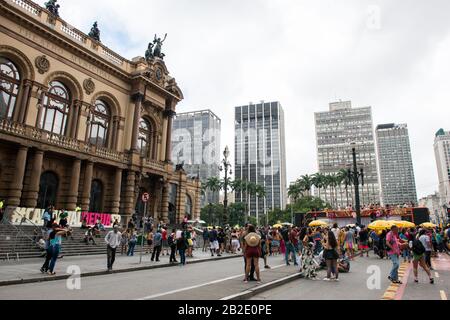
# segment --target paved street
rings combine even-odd
[[[387,278],[391,267],[391,262],[388,260],[382,260],[372,255],[370,258],[358,258],[351,264],[351,273],[340,274],[340,282],[326,282],[322,280],[313,281],[311,280],[297,280],[283,286],[262,293],[252,298],[252,300],[321,300],[325,299],[330,300],[377,300],[382,298],[390,284]],[[412,265],[407,266],[405,276],[409,274],[408,281],[398,288],[395,298],[397,300],[441,300],[441,290],[448,298],[450,290],[450,258],[447,254],[442,254],[439,259],[433,259],[433,265],[436,269],[433,273],[436,282],[433,286],[429,284],[427,276],[423,270],[419,270],[419,284],[414,284]],[[379,266],[381,271],[381,285],[379,289],[368,289],[367,285],[367,281],[370,275],[367,272],[368,268],[374,265]],[[323,279],[326,274],[323,270],[320,274],[319,279]],[[435,277],[437,272],[439,277]]]
[[[243,258],[238,258],[192,264],[181,267],[168,267],[156,269],[86,277],[81,277],[81,290],[69,290],[67,286],[73,280],[58,280],[46,282],[23,284],[0,287],[0,299],[45,299],[58,300],[62,299],[77,300],[85,299],[90,300],[144,299],[185,300],[216,300],[242,293],[260,286],[254,282],[243,283]],[[351,267],[351,272],[340,276],[340,283],[299,279],[258,294],[251,299],[255,300],[321,300],[325,299],[354,300],[380,300],[390,285],[387,276],[392,264],[387,260],[381,260],[373,256],[369,258],[356,258]],[[396,299],[426,299],[439,300],[449,296],[450,270],[450,256],[443,255],[433,261],[438,277],[434,286],[427,283],[425,275],[421,271],[420,284],[413,284],[412,271],[406,264],[401,267],[405,270],[405,277],[409,277],[408,283],[396,289]],[[262,273],[263,285],[297,274],[297,267],[284,265],[282,256],[270,257],[270,264],[273,268]],[[380,287],[370,290],[367,286],[367,281],[370,276],[367,272],[370,266],[378,266],[380,273]],[[90,257],[90,265],[104,260],[99,257]],[[323,279],[326,274],[322,270],[319,274],[319,279]],[[3,265],[1,277],[5,278],[5,267]],[[119,262],[123,264],[126,257],[119,257]],[[18,266],[18,272],[28,265]],[[138,263],[135,258],[133,264]],[[198,256],[207,256],[199,253]],[[65,263],[69,263],[68,258]]]

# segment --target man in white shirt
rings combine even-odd
[[[108,271],[112,271],[112,268],[115,260],[116,250],[119,245],[120,245],[122,237],[121,233],[117,230],[119,230],[119,225],[115,225],[113,229],[113,231],[111,231],[107,234],[105,238],[105,242],[107,243],[107,267]]]

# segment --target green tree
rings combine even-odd
[[[246,216],[246,205],[243,203],[240,202],[236,203],[230,204],[229,209],[229,223],[232,227],[236,225],[242,226],[245,224]]]
[[[222,217],[224,209],[224,208],[223,204],[211,204],[211,203],[201,209],[201,220],[204,220],[207,224],[212,226],[213,225],[215,226],[220,224]]]

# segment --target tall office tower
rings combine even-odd
[[[378,156],[378,161],[380,174],[381,190],[381,199],[383,205],[401,205],[412,202],[417,205],[417,196],[412,159],[408,130],[407,124],[383,124],[377,126],[376,133]]]
[[[450,206],[450,131],[445,131],[441,128],[436,134],[435,138],[434,147],[436,160],[437,164],[439,183],[439,191],[441,199],[441,205],[444,206],[445,205],[448,209]]]
[[[266,103],[262,103],[235,107],[235,178],[255,183],[265,187],[266,197],[260,198],[248,195],[246,191],[235,193],[235,202],[248,203],[248,213],[256,218],[277,208],[285,209],[287,197],[285,142],[284,112],[280,103],[276,102]]]
[[[353,168],[353,163],[352,148],[355,147],[358,170],[363,168],[364,174],[364,186],[360,184],[360,193],[361,205],[367,205],[373,203],[380,203],[378,177],[373,127],[371,107],[356,108],[352,108],[351,101],[341,102],[330,103],[328,112],[315,112],[316,137],[318,160],[318,164],[319,172],[326,175],[339,173],[343,169],[347,170]],[[329,188],[320,190],[320,195],[322,199],[337,207],[343,208],[350,204],[355,206],[355,199],[352,185],[346,188],[342,186],[335,189]]]
[[[209,177],[220,177],[219,164],[220,166],[220,144],[221,120],[210,110],[199,111],[177,114],[174,119],[172,133],[172,161],[176,164],[184,164],[184,169],[189,176],[199,176],[202,183],[206,182]],[[201,200],[201,206],[203,207],[209,203],[219,203],[219,192],[206,191]]]

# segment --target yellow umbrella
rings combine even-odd
[[[434,224],[429,222],[425,222],[427,223],[422,223],[420,226],[425,228],[432,229],[436,227],[438,227]]]
[[[378,220],[368,225],[368,228],[372,230],[384,230],[392,227],[393,224],[392,221],[380,220]]]
[[[415,224],[411,222],[404,220],[400,221],[391,221],[392,223],[393,224],[400,228],[414,228],[415,226]]]
[[[282,225],[280,224],[277,224],[273,225],[273,228],[282,228]]]
[[[316,221],[312,221],[309,225],[311,227],[319,227],[325,226],[329,225],[325,222],[321,220],[314,220]]]
[[[206,227],[210,230],[212,230],[214,228],[211,226]]]

